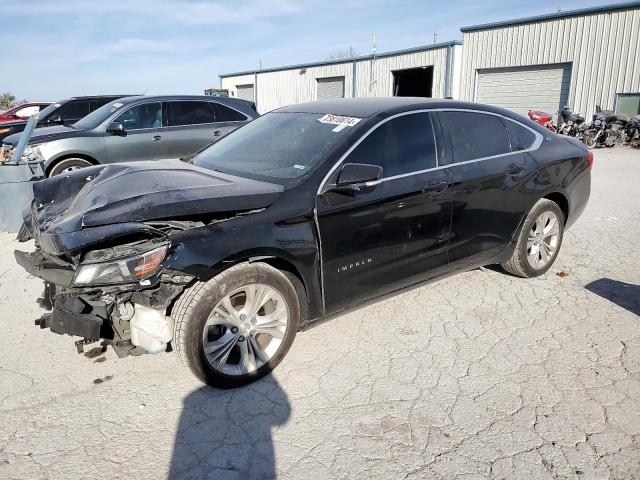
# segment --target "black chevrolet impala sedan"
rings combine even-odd
[[[34,183],[34,199],[18,239],[35,239],[35,252],[16,252],[16,259],[28,272],[45,280],[44,294],[38,301],[47,312],[35,323],[56,333],[78,336],[78,352],[87,344],[100,341],[121,356],[176,350],[183,363],[207,384],[226,388],[251,382],[268,373],[284,358],[298,330],[321,318],[375,298],[455,272],[498,263],[510,274],[530,278],[546,273],[558,255],[564,232],[583,212],[590,193],[591,154],[579,142],[554,134],[521,116],[499,108],[463,102],[406,98],[362,98],[299,104],[274,111],[247,124],[189,160],[124,163],[91,167]]]

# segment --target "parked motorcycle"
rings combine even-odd
[[[636,115],[632,117],[626,125],[624,131],[624,142],[628,145],[634,147],[640,146],[640,115]]]
[[[598,104],[591,123],[585,131],[583,135],[583,142],[589,148],[594,148],[600,146],[613,147],[617,144],[622,144],[625,139],[625,128],[630,118],[624,114],[618,114],[610,110],[602,110]]]
[[[572,112],[569,107],[565,105],[558,114],[557,133],[574,137],[581,139],[587,128],[584,116]]]
[[[541,111],[537,111],[529,110],[528,113],[529,118],[534,121],[545,127],[551,131],[556,133],[556,128],[553,124],[552,119],[552,115]]]

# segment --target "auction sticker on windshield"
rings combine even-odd
[[[338,132],[345,128],[354,126],[361,121],[361,118],[342,116],[335,115],[331,114],[326,114],[317,120],[322,123],[336,125],[336,127],[331,131]]]

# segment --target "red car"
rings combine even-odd
[[[25,103],[12,107],[5,111],[0,113],[0,123],[15,120],[26,120],[34,114],[46,108],[51,102],[31,102],[29,103]]]

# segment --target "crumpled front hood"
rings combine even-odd
[[[36,127],[36,129],[32,135],[28,143],[33,144],[46,142],[79,136],[79,134],[84,130],[78,130],[67,126],[57,125],[58,126],[44,127]],[[9,144],[15,147],[19,140],[22,133],[20,132],[9,136],[4,139],[3,143]]]
[[[102,165],[83,169],[34,183],[34,215],[32,227],[42,233],[59,235],[107,225],[132,224],[153,220],[186,218],[224,212],[245,211],[267,207],[277,200],[283,191],[283,186],[230,175],[195,166],[176,160],[164,160]]]

